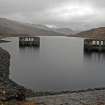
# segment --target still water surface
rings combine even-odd
[[[67,90],[74,89],[72,90],[79,89],[92,88],[97,87],[101,87],[105,86],[105,54],[103,53],[93,53],[89,54],[85,53],[83,49],[84,43],[84,39],[80,38],[57,37],[56,37],[39,37],[41,38],[40,43],[40,48],[19,48],[19,45],[18,38],[4,38],[7,40],[12,41],[8,43],[4,43],[0,44],[0,48],[1,47],[8,51],[11,55],[10,77],[12,79],[18,83],[28,88],[38,91],[38,90],[42,91],[53,90]]]

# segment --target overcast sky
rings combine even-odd
[[[0,0],[0,17],[8,17],[8,18],[20,21],[33,23],[34,24],[42,24],[53,25],[69,27],[75,29],[84,29],[96,27],[105,26],[105,0]]]

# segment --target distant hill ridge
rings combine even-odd
[[[62,27],[58,27],[54,28],[56,27],[51,27],[51,28],[45,25],[37,24],[33,24],[34,27],[46,30],[54,31],[55,32],[67,35],[71,35],[76,33],[78,33],[73,30],[69,28]]]
[[[84,31],[74,35],[75,36],[84,37],[97,38],[105,38],[105,27],[98,27],[100,28],[96,28],[86,31]]]
[[[96,38],[105,38],[105,27],[101,27],[92,29],[87,31],[85,31],[78,33],[69,28],[50,28],[44,25],[36,24],[23,23],[12,20],[11,20],[4,18],[0,18],[0,36],[13,36],[11,37],[16,36],[23,36],[21,35],[26,36],[66,36],[81,37]]]
[[[27,35],[38,36],[64,36],[65,34],[55,32],[50,30],[46,30],[39,28],[35,27],[32,25],[27,23],[23,23],[11,20],[4,18],[0,18],[0,35],[5,36],[12,36],[10,35],[15,36]]]

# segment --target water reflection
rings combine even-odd
[[[19,52],[26,54],[24,53],[28,51],[31,53],[35,52],[37,54],[41,53],[40,52],[40,48],[36,47],[19,47]]]
[[[92,61],[96,62],[103,63],[105,62],[105,53],[95,52],[88,52],[84,51],[84,57],[85,61],[88,60],[88,61]]]

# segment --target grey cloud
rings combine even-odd
[[[64,26],[71,27],[75,29],[76,28],[84,29],[84,27],[86,28],[90,28],[94,27],[103,26],[105,25],[104,19],[105,15],[105,0],[0,0],[0,16],[3,17],[8,17],[8,18],[17,20],[27,22],[41,24],[52,24],[60,26]],[[94,9],[94,13],[85,16],[75,17],[65,20],[62,18],[57,18],[56,14],[54,14],[51,12],[49,11],[55,8],[57,8],[63,5],[69,4],[73,4],[71,3],[79,3],[77,4],[86,6],[84,5],[90,6]]]

